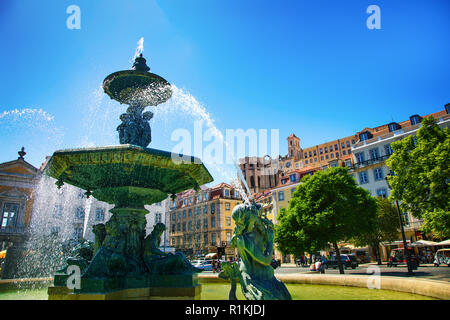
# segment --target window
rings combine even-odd
[[[327,152],[328,154],[328,148],[326,147],[324,149],[326,154]]]
[[[338,144],[335,144],[334,146],[334,150],[337,151],[338,151]]]
[[[286,164],[286,168],[289,168],[290,166],[290,162],[287,162]]]
[[[386,155],[389,156],[393,153],[393,151],[390,144],[388,144],[384,146],[385,152]]]
[[[363,163],[364,161],[364,153],[362,152],[358,153],[356,153],[355,156],[357,160],[357,163]]]
[[[383,179],[384,177],[383,178],[383,173],[382,168],[378,168],[374,169],[374,175],[375,181],[378,181]]]
[[[197,197],[197,202],[200,202],[201,200],[201,194],[198,194]]]
[[[55,205],[53,212],[53,216],[58,218],[62,216],[62,212],[63,208],[62,205]]]
[[[349,155],[351,154],[351,150],[349,148],[347,151]]]
[[[342,142],[341,145],[342,148],[345,148],[345,142]]]
[[[209,198],[209,194],[210,193],[206,192],[204,194],[204,199],[206,202]]]
[[[232,226],[231,225],[231,217],[226,217],[225,220],[225,225],[228,227]]]
[[[188,224],[188,231],[192,231],[192,221],[189,221]]]
[[[177,225],[177,231],[181,231],[181,225],[179,222]]]
[[[229,244],[231,242],[232,236],[231,232],[227,232],[226,235],[226,240]]]
[[[182,227],[182,231],[185,232],[186,230],[186,222],[183,222]]]
[[[183,210],[183,218],[186,218],[186,210]]]
[[[346,143],[347,148],[351,147],[350,146],[350,142],[348,140]]]
[[[199,205],[196,209],[197,211],[197,215],[200,215],[201,213],[201,208]]]
[[[309,151],[309,157],[312,157],[312,153],[313,152]]]
[[[313,152],[314,156],[317,156],[317,153],[315,149]]]
[[[284,199],[284,191],[279,191],[278,193],[278,197],[279,201],[283,201]]]
[[[205,218],[203,221],[203,226],[206,230],[208,227],[208,219]]]
[[[314,162],[317,162],[317,158],[316,159],[315,157]]]
[[[207,206],[208,205],[204,205],[203,211],[205,215],[206,214],[208,213]]]
[[[175,232],[175,228],[176,228],[175,224],[172,224],[172,230],[171,228],[172,232],[173,234]]]
[[[351,140],[353,141],[350,143],[355,144],[355,140]]]
[[[378,197],[387,198],[387,190],[384,188],[380,188],[382,189],[378,189],[377,188],[376,193]]]
[[[211,244],[214,245],[216,244],[216,233],[213,232],[211,235]]]
[[[82,238],[83,234],[83,228],[81,227],[76,227],[74,230],[74,238],[78,239],[81,238]]]
[[[308,160],[305,160],[305,164],[308,164]]]
[[[224,193],[225,197],[229,197],[230,195],[230,190],[228,189],[224,189]]]
[[[334,154],[332,153],[331,152],[330,156],[333,160],[334,157]]]
[[[196,222],[196,228],[198,231],[201,227],[201,221],[199,218]]]
[[[102,208],[96,208],[96,221],[104,221],[105,217],[105,210]]]
[[[228,212],[230,209],[230,203],[226,202],[225,204],[225,208]]]
[[[83,207],[80,207],[76,208],[76,218],[79,219],[84,219],[85,215],[85,211]]]
[[[177,217],[179,221],[181,218],[181,213],[180,210],[177,214]]]
[[[162,214],[160,213],[155,213],[155,224],[163,222],[162,221]]]
[[[329,156],[327,155],[324,157],[327,159],[329,159]]]
[[[389,124],[388,123],[389,132],[392,132],[397,130],[401,128],[402,127],[398,124],[394,122]]]
[[[296,188],[291,188],[291,194],[293,194],[295,192]]]
[[[350,168],[351,168],[351,160],[349,159],[345,161],[347,167]]]
[[[378,149],[379,148],[376,148],[369,150],[370,159],[373,160],[377,160],[379,158]]]
[[[338,152],[335,154],[337,159],[338,157],[339,159],[339,153]]]
[[[189,199],[189,204],[192,204],[193,203],[193,199],[191,196]]]
[[[325,160],[324,159],[323,155],[322,157],[321,155],[321,161]]]
[[[211,228],[215,228],[215,221],[216,223],[215,217],[211,217]]]
[[[214,214],[215,212],[215,203],[211,203],[211,214]]]
[[[330,152],[334,151],[333,150],[333,146],[331,144],[330,148]]]
[[[184,205],[188,204],[187,203],[187,199],[184,199],[183,202]]]
[[[296,182],[297,178],[296,180],[296,174],[291,174],[290,177],[290,182]]]
[[[204,233],[204,244],[208,244],[208,234],[206,233]]]
[[[1,225],[2,228],[7,227],[15,227],[16,225],[16,218],[19,212],[19,204],[9,203],[5,203],[3,209]]]
[[[172,246],[175,246],[175,238],[172,238],[171,240],[172,242]]]
[[[80,199],[84,198],[84,193],[80,190],[78,193],[78,199]]]
[[[323,149],[321,149],[319,150],[320,154],[323,154]]]
[[[360,184],[364,184],[369,182],[368,175],[366,171],[364,171],[359,173]]]
[[[343,155],[346,155],[346,150],[344,150],[342,151]]]
[[[192,217],[192,209],[189,209],[188,212],[188,217]]]
[[[304,155],[304,158],[307,158],[308,156],[306,152]]]

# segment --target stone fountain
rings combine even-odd
[[[55,152],[48,163],[45,173],[57,180],[56,185],[60,187],[67,183],[86,190],[86,195],[114,205],[111,218],[107,223],[94,226],[95,242],[94,251],[91,260],[85,255],[71,257],[64,268],[56,272],[53,286],[48,289],[49,299],[199,299],[202,286],[198,282],[197,271],[181,253],[169,254],[160,251],[158,247],[161,235],[165,228],[161,223],[154,227],[154,231],[146,237],[145,227],[147,211],[144,206],[159,202],[170,196],[191,188],[198,189],[202,185],[211,182],[213,178],[199,159],[191,157],[191,161],[179,163],[173,160],[170,152],[147,148],[151,140],[151,131],[149,122],[154,113],[144,111],[147,106],[156,106],[169,100],[172,94],[170,84],[163,78],[151,72],[142,54],[136,58],[132,69],[113,73],[104,80],[103,86],[105,93],[118,102],[128,105],[127,111],[120,118],[122,122],[117,128],[121,145],[116,146],[60,150]],[[77,279],[77,267],[81,277]]]

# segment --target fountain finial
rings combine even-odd
[[[146,59],[144,58],[142,53],[140,53],[140,54],[135,60],[132,69],[138,71],[140,71],[149,72],[150,70],[146,63]]]

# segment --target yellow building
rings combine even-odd
[[[239,192],[226,183],[222,183],[212,188],[203,188],[197,192],[193,189],[178,194],[169,211],[170,225],[169,241],[171,246],[187,255],[192,257],[198,255],[217,254],[218,257],[226,256],[226,258],[235,256],[235,251],[231,246],[231,241],[235,225],[232,216],[232,210],[238,204],[243,203]]]

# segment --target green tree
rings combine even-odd
[[[381,265],[380,244],[385,241],[389,242],[394,241],[397,239],[399,232],[399,219],[396,207],[391,203],[389,199],[379,197],[377,200],[377,210],[376,215],[371,223],[372,229],[365,233],[362,233],[350,241],[357,246],[361,246],[370,245],[374,250],[378,264]]]
[[[392,189],[390,197],[401,202],[401,210],[411,212],[413,216],[424,220],[424,231],[429,232],[439,239],[450,237],[450,200],[448,186],[450,179],[450,128],[441,129],[432,116],[422,119],[422,125],[415,136],[409,136],[401,140],[392,143],[392,148],[394,152],[386,162],[388,166],[395,174],[388,179]]]
[[[337,167],[321,171],[303,180],[294,193],[290,201],[288,210],[279,212],[279,223],[276,227],[275,241],[282,252],[298,255],[305,251],[312,252],[326,249],[331,242],[335,251],[340,273],[345,273],[339,255],[338,242],[350,239],[370,231],[376,214],[376,201],[367,190],[357,186],[355,179],[348,174],[347,168]]]

